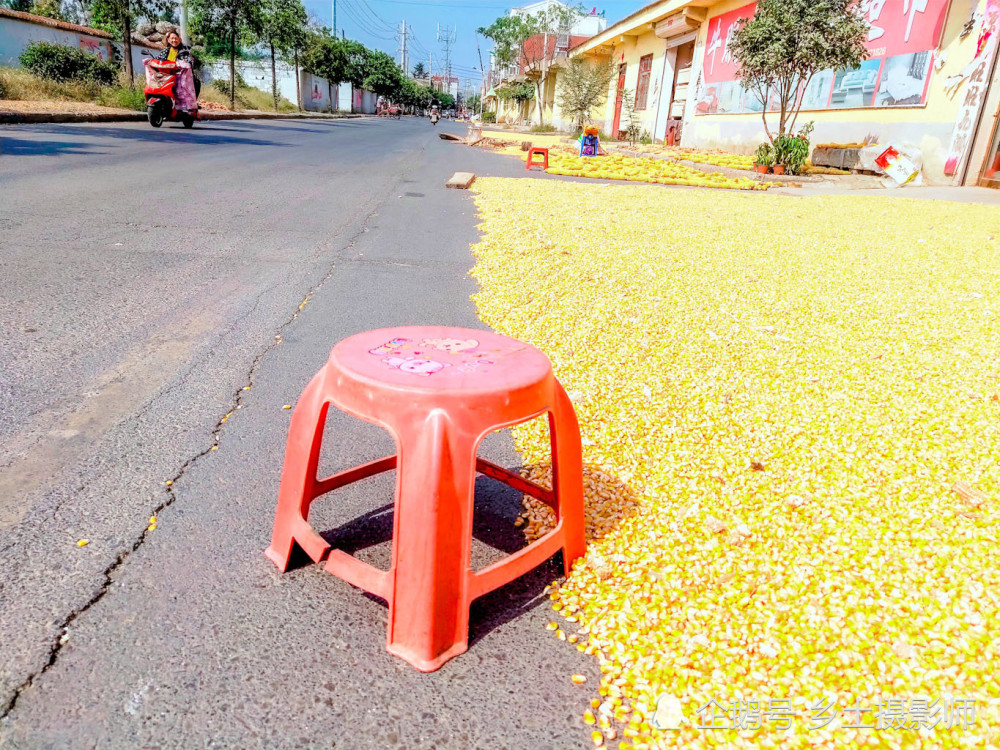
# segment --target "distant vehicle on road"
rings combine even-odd
[[[399,105],[386,103],[379,106],[377,113],[378,117],[383,117],[399,119],[401,118],[402,109]]]

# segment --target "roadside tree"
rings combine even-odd
[[[571,58],[559,76],[560,85],[559,102],[562,112],[573,120],[578,129],[582,129],[587,122],[592,119],[593,110],[605,102],[608,96],[609,87],[616,73],[615,56],[613,51],[606,63],[590,62],[581,56]]]
[[[327,80],[331,102],[331,110],[335,109],[333,102],[333,86],[348,82],[358,86],[363,78],[363,61],[368,51],[356,41],[338,39],[325,27],[308,31],[302,55],[302,65],[306,71]]]
[[[261,3],[257,0],[188,0],[192,21],[192,29],[206,38],[206,47],[210,49],[222,49],[228,54],[230,71],[230,83],[229,90],[231,106],[235,110],[236,96],[236,66],[235,62],[239,46],[245,44],[253,44],[260,40],[261,22]],[[131,0],[115,0],[123,3]]]
[[[753,17],[742,21],[729,44],[729,48],[739,65],[738,77],[744,89],[750,90],[763,106],[762,117],[770,141],[793,131],[802,103],[804,93],[812,77],[823,69],[856,69],[867,56],[865,45],[870,26],[861,14],[861,0],[759,0]],[[772,132],[766,115],[773,90],[779,102],[777,134]]]
[[[479,28],[476,32],[494,42],[494,59],[500,67],[515,66],[533,82],[539,103],[538,110],[539,124],[544,126],[544,113],[542,105],[542,93],[555,52],[557,35],[568,34],[574,22],[581,14],[580,8],[561,5],[553,5],[538,13],[499,17],[489,26]]]
[[[275,111],[277,111],[279,99],[276,76],[276,53],[297,55],[297,51],[301,46],[308,20],[306,10],[300,0],[263,0],[260,4],[260,40],[269,47],[272,73],[272,92]],[[296,65],[296,89],[300,90],[298,70]]]
[[[369,51],[362,87],[373,92],[377,95],[386,97],[390,99],[396,98],[401,89],[404,76],[394,59],[386,53],[377,50]]]
[[[132,58],[132,34],[138,21],[143,18],[154,18],[173,9],[172,0],[92,0],[87,4],[91,19],[91,24],[95,27],[116,35],[122,41],[123,49],[124,66],[130,85],[134,85],[135,73]]]

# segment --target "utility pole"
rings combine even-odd
[[[407,46],[407,33],[406,22],[404,18],[401,23],[400,38],[401,45],[400,50],[400,61],[401,67],[405,75],[409,77]]]
[[[336,0],[332,0],[332,28],[334,39],[336,35],[337,26],[336,21]]]

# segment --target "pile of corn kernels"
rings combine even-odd
[[[635,750],[664,747],[1000,747],[1000,532],[1000,208],[871,196],[805,198],[483,177],[473,187],[484,234],[475,248],[479,315],[497,331],[531,342],[548,354],[580,418],[586,467],[588,550],[566,582],[552,586],[555,635],[600,659],[602,679],[583,718],[595,742]],[[842,709],[917,697],[975,700],[975,720],[969,728],[853,730],[847,724],[871,723],[873,713],[847,715]],[[708,701],[734,702],[789,700],[799,714],[787,730],[765,720],[757,730],[700,729]],[[545,484],[549,476],[547,427],[538,419],[514,431],[531,477]],[[523,527],[531,540],[551,528],[551,513],[526,497]],[[838,708],[832,723],[812,730],[808,711],[823,700]]]
[[[547,173],[558,175],[610,179],[671,185],[681,185],[743,190],[767,190],[770,184],[742,177],[730,177],[720,172],[708,172],[667,159],[656,159],[648,157],[631,157],[619,154],[595,157],[551,153]]]

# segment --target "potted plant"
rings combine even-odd
[[[770,142],[764,142],[758,146],[755,152],[755,170],[760,173],[766,174],[775,161],[775,156],[774,149]]]
[[[777,136],[774,140],[774,156],[775,160],[774,173],[779,175],[785,173],[793,150],[795,137],[786,134]]]
[[[774,143],[775,166],[774,170],[775,174],[784,174],[787,170],[789,174],[798,175],[802,171],[809,154],[809,135],[814,128],[811,122],[804,125],[797,135],[785,134],[775,138]]]

